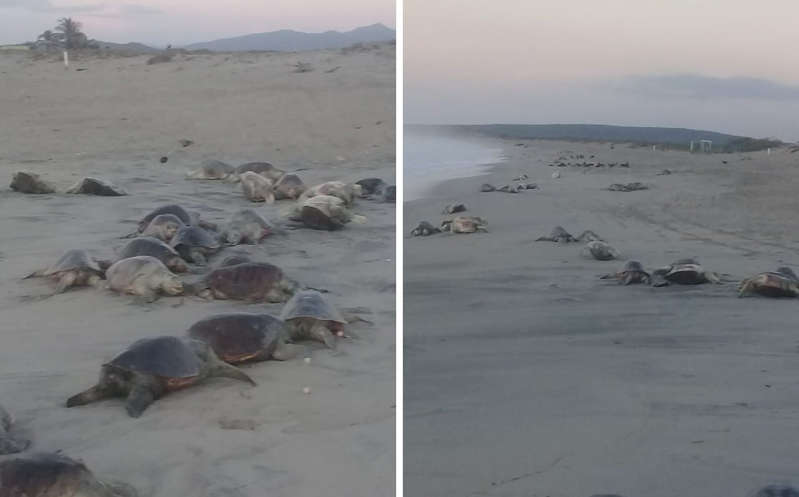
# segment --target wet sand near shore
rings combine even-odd
[[[191,324],[212,314],[227,312],[267,312],[279,315],[282,305],[165,297],[150,305],[136,304],[133,298],[95,289],[76,289],[40,301],[25,298],[52,290],[43,280],[19,280],[29,272],[51,265],[66,249],[85,248],[100,257],[111,258],[141,217],[159,205],[178,203],[222,227],[238,209],[251,208],[273,222],[290,203],[254,204],[245,199],[239,185],[216,181],[186,181],[184,174],[205,159],[218,159],[235,165],[261,159],[298,174],[307,184],[378,176],[394,184],[394,47],[387,45],[355,52],[328,51],[299,54],[227,54],[180,56],[172,63],[147,66],[146,57],[72,60],[83,72],[65,71],[57,62],[35,61],[16,55],[0,55],[0,109],[16,118],[0,123],[0,204],[4,210],[0,225],[0,402],[15,416],[20,432],[34,441],[29,452],[57,451],[83,460],[98,477],[130,483],[143,496],[285,496],[334,494],[382,496],[394,495],[395,205],[360,199],[353,209],[369,219],[336,232],[298,230],[268,237],[261,245],[230,248],[210,260],[212,265],[229,254],[241,252],[281,267],[288,276],[306,285],[330,290],[328,296],[339,309],[359,308],[373,325],[354,324],[352,340],[340,340],[336,351],[305,341],[305,352],[292,361],[247,364],[241,368],[258,382],[257,387],[219,377],[155,401],[138,420],[128,417],[120,398],[67,410],[66,398],[96,383],[101,364],[138,339],[161,335],[183,335]],[[65,194],[25,195],[7,190],[13,172],[30,169],[63,190],[86,174],[108,179],[130,192],[128,197],[98,197]],[[292,72],[297,60],[312,63],[314,72]],[[184,149],[177,141],[183,137],[195,142]]]
[[[405,493],[410,496],[519,496],[577,497],[609,492],[627,496],[672,497],[676,495],[743,496],[769,483],[796,481],[796,420],[799,415],[799,339],[794,328],[797,301],[736,297],[736,284],[665,287],[621,286],[597,276],[619,270],[627,259],[639,260],[650,270],[684,257],[695,257],[709,269],[737,280],[784,265],[799,267],[795,187],[799,185],[798,156],[787,151],[705,155],[603,144],[513,140],[502,142],[509,159],[486,176],[453,180],[438,186],[431,197],[405,204],[405,234],[423,219],[439,225],[444,204],[459,202],[489,222],[489,233],[462,235],[443,234],[405,240]],[[622,253],[620,261],[600,262],[580,256],[581,245],[534,242],[559,224],[575,235],[592,229]],[[548,167],[564,150],[584,155],[586,161],[630,162],[630,169]],[[479,193],[481,183],[505,184],[524,172],[540,187],[519,194]],[[650,185],[649,191],[607,192],[609,184],[635,181]],[[657,176],[665,168],[674,174]]]

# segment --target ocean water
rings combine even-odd
[[[485,173],[485,166],[503,161],[502,148],[492,147],[480,141],[471,141],[466,138],[405,133],[404,138],[404,201],[412,200],[424,197],[436,184],[454,178],[476,176]]]

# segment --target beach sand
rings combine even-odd
[[[260,53],[178,55],[170,64],[146,65],[147,57],[72,58],[69,71],[56,60],[33,60],[25,54],[0,53],[0,183],[5,185],[0,193],[0,312],[0,400],[16,418],[20,432],[34,440],[29,452],[58,451],[83,460],[101,478],[122,480],[136,487],[142,496],[288,496],[334,494],[366,496],[394,495],[394,354],[395,265],[394,204],[358,200],[355,211],[368,217],[366,225],[351,224],[337,233],[297,230],[239,250],[282,267],[288,276],[304,284],[330,290],[329,298],[341,309],[361,307],[373,325],[353,325],[354,340],[342,340],[335,352],[307,342],[306,352],[290,362],[268,362],[242,366],[259,386],[218,378],[158,400],[139,419],[128,418],[120,399],[69,409],[62,406],[68,397],[94,384],[102,364],[137,339],[160,335],[182,335],[193,322],[216,313],[236,311],[279,313],[282,306],[170,297],[148,305],[135,304],[133,298],[95,289],[77,289],[43,300],[26,299],[51,289],[44,280],[19,280],[29,272],[48,266],[70,248],[86,248],[99,257],[111,258],[141,217],[162,204],[178,203],[221,225],[241,208],[253,208],[272,221],[290,203],[252,204],[243,197],[240,186],[216,181],[186,181],[183,175],[206,158],[236,164],[263,160],[298,174],[310,185],[334,179],[352,181],[377,175],[394,184],[395,59],[392,44],[372,48],[292,54]],[[20,170],[36,171],[63,191],[83,175],[100,176],[126,189],[131,195],[117,198],[62,194],[24,195],[7,189],[13,173]],[[311,63],[313,72],[294,73],[296,62]],[[184,149],[177,141],[186,138],[195,142]]]
[[[665,287],[621,286],[597,276],[619,270],[627,259],[638,259],[650,270],[684,257],[696,257],[709,269],[737,280],[784,265],[799,267],[797,250],[799,155],[783,151],[705,155],[603,144],[513,140],[501,142],[508,159],[486,176],[456,179],[437,186],[432,196],[405,204],[405,234],[423,219],[439,224],[446,203],[465,202],[469,214],[487,218],[490,233],[405,238],[405,491],[407,496],[520,496],[578,497],[610,492],[626,496],[672,497],[676,495],[743,496],[769,483],[797,481],[796,421],[799,416],[799,339],[794,326],[797,301],[736,297],[736,284]],[[581,245],[534,242],[559,224],[575,235],[590,228],[622,252],[622,261],[598,262],[580,256]],[[547,167],[566,150],[585,155],[587,161],[630,162],[630,169]],[[541,188],[518,194],[478,193],[483,181],[501,186],[524,172]],[[611,184],[634,181],[650,184],[651,190],[624,193],[603,190]],[[674,174],[658,176],[666,167]]]

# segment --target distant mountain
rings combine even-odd
[[[143,53],[145,54],[161,52],[162,50],[140,43],[133,42],[127,43],[116,43],[97,40],[91,40],[91,43],[96,43],[101,50],[108,50],[116,52]]]
[[[235,51],[298,51],[345,48],[358,43],[383,42],[394,40],[397,32],[381,24],[375,24],[370,26],[360,27],[347,32],[329,31],[321,33],[308,33],[288,30],[260,33],[193,44],[183,47],[190,50]]]
[[[687,148],[691,141],[711,140],[715,151],[750,151],[779,146],[781,141],[765,139],[757,139],[709,131],[680,128],[621,126],[586,124],[553,124],[531,125],[508,124],[464,125],[411,125],[405,127],[411,131],[443,130],[475,132],[489,136],[512,139],[540,139],[630,143],[651,145],[658,144],[670,145],[676,148]]]

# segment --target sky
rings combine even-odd
[[[404,114],[406,123],[474,124],[481,123],[585,123],[696,128],[759,137],[774,137],[799,142],[799,67],[797,60],[799,3],[794,0],[546,0],[404,0]]]
[[[203,0],[0,0],[0,45],[34,40],[40,33],[53,27],[59,17],[72,17],[82,23],[87,36],[98,40],[123,43],[132,41],[164,46],[168,44],[179,45],[247,34],[287,29],[310,32],[333,30],[346,31],[357,27],[380,23],[395,29],[395,5],[393,0],[228,0],[223,1]]]

